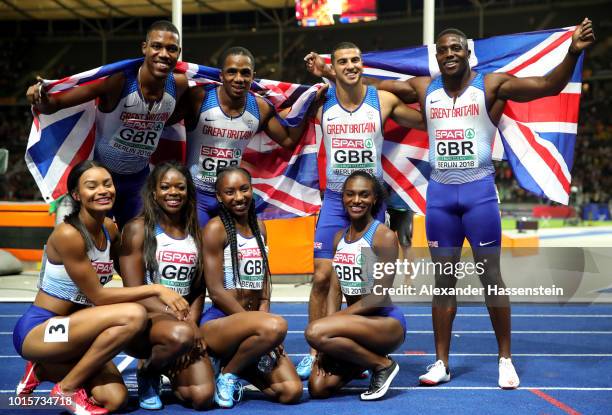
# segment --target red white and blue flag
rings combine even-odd
[[[577,127],[581,82],[582,56],[569,84],[559,95],[524,103],[508,102],[499,125],[499,133],[494,145],[494,156],[508,160],[520,185],[528,191],[557,202],[568,203],[570,176]],[[258,201],[258,210],[264,218],[274,218],[309,215],[318,211],[321,201],[319,195],[320,183],[324,181],[317,164],[324,152],[321,148],[321,132],[318,125],[310,123],[299,145],[292,151],[284,150],[261,132],[252,140],[243,157],[243,163],[252,173]],[[95,102],[91,101],[50,115],[36,114],[29,138],[25,159],[46,201],[53,201],[66,192],[67,173],[74,164],[92,156],[95,137]],[[562,61],[571,41],[573,27],[488,38],[468,42],[472,51],[470,65],[479,72],[508,72],[520,77],[546,74]],[[425,196],[429,172],[427,135],[423,132],[406,130],[390,121],[385,125],[385,141],[382,160],[386,181],[392,189],[393,205],[406,205],[417,213],[425,213]],[[434,45],[399,50],[363,53],[365,76],[404,80],[413,76],[438,76]],[[284,123],[294,125],[302,121],[318,87],[258,79],[251,90],[267,98],[277,109],[292,107]],[[52,94],[92,82],[99,81],[112,74],[141,64],[141,58],[111,64],[59,80],[44,82],[47,92]],[[176,71],[184,73],[193,83],[202,84],[218,81],[218,69],[179,61]],[[184,153],[184,129],[179,124],[167,128],[158,150],[163,155]]]

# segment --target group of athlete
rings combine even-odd
[[[51,392],[74,413],[103,414],[123,407],[128,394],[120,372],[111,360],[121,351],[139,359],[137,374],[140,407],[160,409],[161,374],[169,378],[175,397],[196,409],[233,406],[242,396],[242,379],[280,403],[295,403],[302,398],[302,379],[307,379],[311,398],[328,398],[351,380],[369,373],[370,387],[360,398],[371,401],[383,397],[400,368],[388,355],[404,343],[406,324],[402,311],[386,297],[373,295],[373,285],[391,286],[393,274],[374,280],[369,265],[375,261],[395,262],[398,255],[398,237],[384,224],[385,194],[382,184],[383,125],[388,117],[407,127],[428,130],[432,171],[427,193],[426,232],[434,262],[457,262],[466,236],[473,248],[475,260],[486,264],[481,283],[503,286],[499,266],[501,230],[491,159],[491,144],[506,100],[525,101],[559,93],[569,80],[581,51],[594,41],[591,22],[586,18],[576,29],[564,61],[544,77],[517,78],[504,73],[480,74],[470,69],[467,36],[455,29],[444,30],[436,39],[436,56],[441,74],[438,78],[417,77],[404,81],[376,81],[362,78],[363,64],[358,46],[345,41],[333,49],[329,66],[314,52],[305,57],[307,71],[333,80],[333,87],[321,88],[310,112],[321,126],[326,153],[326,187],[315,233],[313,282],[309,303],[309,324],[304,334],[312,351],[295,367],[284,351],[287,321],[269,312],[271,289],[265,226],[255,215],[251,175],[238,165],[251,136],[263,130],[282,147],[292,148],[299,140],[306,122],[294,128],[284,127],[271,105],[248,91],[255,75],[253,54],[241,47],[228,48],[221,60],[220,86],[190,87],[184,75],[173,72],[181,50],[178,29],[164,21],[153,23],[142,46],[144,60],[140,68],[49,96],[39,82],[28,89],[27,96],[36,112],[49,114],[93,99],[97,100],[94,158],[72,167],[66,184],[73,209],[49,236],[37,298],[16,325],[13,337],[16,350],[28,362],[17,392],[30,394],[42,380],[56,382]],[[420,379],[421,384],[433,385],[450,380],[448,357],[456,297],[436,294],[432,306],[437,360]],[[515,388],[520,384],[510,355],[510,309],[508,297],[487,295],[485,299],[499,345],[499,387]],[[163,162],[150,171],[149,162],[165,125],[184,120],[187,131],[187,163]],[[435,287],[455,287],[455,277],[436,274]],[[122,276],[124,288],[104,288],[116,271]],[[472,131],[447,140],[444,131],[459,129]],[[418,101],[421,112],[404,105]],[[212,304],[204,308],[206,292]],[[348,306],[341,309],[342,294]]]

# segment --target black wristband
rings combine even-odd
[[[573,51],[572,50],[571,46],[568,50],[568,54],[575,57],[579,57],[582,52],[582,51],[575,52]]]

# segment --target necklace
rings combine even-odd
[[[137,75],[137,79],[138,87],[147,111],[147,115],[150,115],[152,113],[157,113],[161,108],[162,103],[164,95],[167,78],[164,81],[162,88],[162,93],[160,98],[156,99],[151,102],[148,102],[145,96],[141,81],[141,71],[142,67],[139,67]]]

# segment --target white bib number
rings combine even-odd
[[[68,316],[64,318],[51,318],[47,323],[45,327],[44,341],[45,343],[58,342],[68,342],[70,320]]]
[[[447,169],[460,169],[477,168],[479,165],[477,143],[475,137],[475,131],[470,128],[465,129],[457,129],[435,130],[435,160],[436,169],[442,170]]]
[[[164,127],[164,122],[160,121],[150,121],[134,119],[127,119],[115,133],[109,143],[112,147],[120,151],[127,153],[145,157],[150,157],[157,147],[161,133]]]

